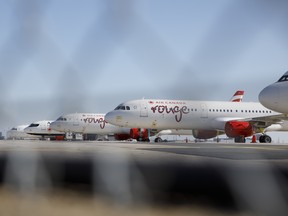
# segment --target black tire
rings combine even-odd
[[[235,143],[245,143],[246,141],[245,137],[243,136],[237,136],[239,137],[235,137],[234,140]]]
[[[271,143],[272,142],[272,138],[270,136],[266,135],[261,135],[259,138],[259,142],[262,143]]]
[[[156,137],[154,141],[157,142],[162,142],[162,141],[161,137]]]

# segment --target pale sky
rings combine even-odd
[[[113,109],[121,102],[134,99],[147,98],[206,100],[228,100],[237,89],[245,90],[244,101],[258,101],[258,94],[266,86],[274,82],[288,70],[288,2],[284,0],[137,0],[50,0],[45,1],[33,0],[17,0],[12,1],[0,0],[0,78],[1,101],[0,116],[0,128],[5,129],[18,125],[46,119],[55,119],[60,115],[72,112],[87,112],[104,113]]]

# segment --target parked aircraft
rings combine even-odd
[[[50,128],[54,130],[66,133],[70,133],[93,134],[97,134],[97,136],[101,136],[114,135],[115,140],[125,140],[131,138],[138,139],[137,135],[130,136],[130,131],[137,130],[137,129],[124,128],[110,124],[104,119],[105,114],[87,113],[71,113],[73,114],[68,114],[60,116],[59,118],[50,124]],[[177,130],[171,129],[169,130],[160,131],[160,132],[156,134],[156,138],[155,141],[158,142],[162,141],[160,137],[162,135],[192,135],[192,130]],[[239,102],[242,100],[244,91],[236,91],[230,101]],[[145,134],[148,132],[144,130],[141,132]]]
[[[97,134],[97,136],[101,136],[114,135],[116,140],[125,140],[130,138],[130,128],[125,128],[113,125],[106,122],[104,118],[105,114],[85,113],[73,113],[71,114],[63,115],[61,116],[50,124],[50,128],[54,130],[66,133],[70,133],[93,134]]]
[[[43,139],[48,137],[58,139],[64,139],[64,135],[66,135],[62,132],[56,131],[50,128],[50,123],[53,121],[49,120],[41,120],[43,121],[39,121],[31,123],[29,126],[24,129],[24,130],[27,134],[41,136]]]
[[[285,113],[288,114],[288,70],[277,82],[270,85],[266,87],[260,92],[259,96],[259,100],[262,105],[270,109],[281,113]]]
[[[259,103],[253,102],[243,102],[239,103],[223,101],[200,101],[178,100],[141,99],[143,100],[134,100],[123,103],[119,105],[112,111],[105,115],[105,120],[110,123],[119,126],[135,128],[139,130],[152,130],[179,129],[192,130],[194,138],[205,139],[216,137],[220,133],[226,133],[227,136],[235,139],[235,142],[245,142],[245,137],[249,137],[256,133],[263,133],[258,140],[261,142],[271,142],[271,137],[265,134],[265,129],[267,130],[269,126],[278,130],[287,131],[286,125],[282,124],[283,116],[279,113],[273,111],[266,108]]]
[[[30,125],[20,125],[15,127],[14,127],[7,131],[6,134],[6,139],[12,140],[16,139],[14,140],[31,139],[39,139],[39,137],[33,135],[27,134],[24,130],[25,128],[29,126]]]

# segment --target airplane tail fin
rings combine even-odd
[[[232,98],[229,100],[232,102],[241,102],[243,98],[244,94],[244,91],[243,90],[240,90],[236,91]]]

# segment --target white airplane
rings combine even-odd
[[[125,128],[117,126],[110,124],[106,121],[104,119],[105,114],[87,113],[71,113],[73,114],[62,115],[56,120],[50,124],[50,128],[54,130],[66,133],[96,134],[101,136],[114,135],[115,140],[126,140],[130,138],[137,139],[139,138],[140,134],[137,134],[138,129],[134,128],[130,129],[131,128]],[[180,130],[170,129],[168,130],[163,130],[156,134],[155,142],[160,142],[163,140],[159,137],[162,135],[192,135],[192,130]],[[236,91],[230,101],[239,102],[243,99],[244,91]],[[148,131],[143,129],[142,133],[145,137],[145,140],[148,140]],[[134,133],[130,137],[130,131],[134,131]]]
[[[266,107],[270,109],[281,113],[285,113],[288,114],[288,70],[277,82],[270,85],[266,87],[260,92],[259,97],[258,97],[261,104]]]
[[[114,136],[116,140],[126,140],[130,138],[130,128],[125,128],[113,125],[106,122],[104,118],[105,114],[85,113],[74,113],[70,114],[64,115],[61,116],[50,124],[50,128],[56,131],[67,133],[71,133],[92,134],[96,134],[99,136],[115,135]]]
[[[159,131],[173,128],[174,129],[192,130],[194,138],[205,139],[214,137],[221,133],[226,133],[227,136],[235,139],[235,142],[245,142],[245,138],[253,135],[256,133],[262,133],[259,139],[260,142],[271,142],[271,137],[265,134],[265,130],[288,131],[287,124],[283,124],[283,115],[266,108],[259,103],[253,102],[243,102],[239,103],[223,101],[200,101],[178,100],[141,99],[143,100],[134,100],[123,103],[117,106],[115,110],[111,111],[105,115],[105,120],[110,123],[119,126],[135,128],[142,130],[146,129]]]
[[[14,127],[7,131],[6,134],[6,139],[12,140],[16,139],[14,140],[32,139],[39,139],[39,137],[33,135],[27,134],[24,130],[25,128],[29,126],[30,125],[20,125],[15,127]]]
[[[41,120],[43,121],[39,121],[31,123],[31,124],[24,129],[24,130],[27,134],[41,136],[42,138],[43,139],[47,137],[53,138],[61,140],[64,139],[64,135],[66,135],[62,132],[56,131],[50,128],[51,120]]]

